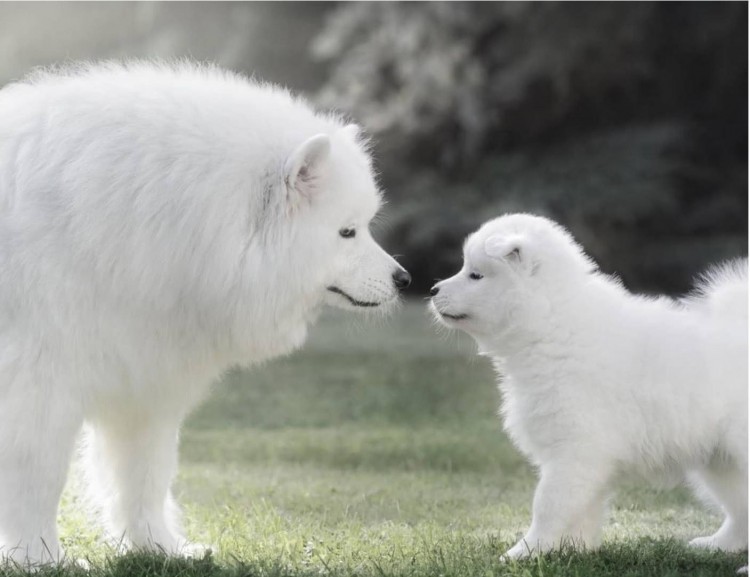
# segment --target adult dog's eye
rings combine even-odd
[[[469,278],[473,280],[479,280],[483,278],[483,275],[473,272],[469,274]]]
[[[352,238],[356,236],[356,230],[353,228],[344,228],[339,231],[340,236],[344,238]]]

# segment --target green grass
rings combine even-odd
[[[185,427],[182,437],[180,472],[175,491],[185,510],[185,523],[191,539],[216,546],[215,552],[200,559],[176,559],[144,554],[114,555],[80,509],[74,481],[66,493],[60,521],[69,557],[89,560],[89,569],[68,566],[44,569],[41,574],[112,576],[364,576],[526,576],[731,575],[744,562],[745,556],[691,551],[684,545],[690,537],[714,531],[721,519],[705,511],[684,489],[659,492],[643,487],[624,487],[614,499],[602,549],[594,553],[561,552],[519,563],[501,563],[498,558],[528,526],[535,475],[505,437],[497,413],[499,398],[488,361],[475,356],[471,342],[456,335],[446,338],[435,334],[421,304],[410,304],[388,321],[365,322],[337,312],[322,318],[304,351],[249,371],[232,371]],[[0,575],[18,573],[0,568]]]

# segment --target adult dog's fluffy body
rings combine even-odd
[[[319,115],[285,91],[210,67],[137,63],[86,66],[39,74],[0,90],[0,555],[31,562],[54,560],[61,556],[54,518],[79,429],[87,422],[89,471],[114,537],[134,545],[179,551],[184,543],[169,486],[177,466],[177,433],[184,416],[205,396],[211,382],[232,364],[252,364],[293,350],[304,342],[307,328],[324,303],[354,309],[383,309],[393,302],[409,275],[372,240],[367,227],[381,204],[368,154],[353,125],[345,126],[338,117]]]
[[[432,310],[441,321],[474,337],[483,353],[493,358],[500,375],[505,428],[518,447],[538,467],[540,478],[534,499],[532,524],[526,535],[506,555],[520,557],[559,546],[565,539],[590,547],[598,545],[607,498],[615,481],[625,471],[663,480],[687,477],[701,496],[722,507],[726,520],[714,535],[693,539],[692,545],[735,551],[747,548],[748,433],[747,422],[748,376],[748,285],[746,260],[729,263],[706,274],[694,295],[682,301],[640,296],[628,292],[617,280],[596,271],[595,265],[562,227],[542,217],[509,214],[486,223],[466,241],[462,271],[433,287]]]

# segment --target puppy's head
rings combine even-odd
[[[500,335],[542,319],[549,311],[551,301],[556,293],[566,290],[595,270],[595,266],[564,228],[545,218],[526,214],[513,214],[503,216],[488,222],[466,239],[463,250],[464,261],[462,269],[452,277],[439,282],[432,287],[430,308],[437,319],[446,326],[460,329],[479,339]]]

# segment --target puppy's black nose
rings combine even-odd
[[[429,293],[431,297],[432,297],[436,296],[439,292],[440,288],[436,285],[431,288]]]
[[[399,289],[405,289],[410,285],[411,281],[411,276],[406,270],[402,269],[398,269],[392,276],[395,286]]]

